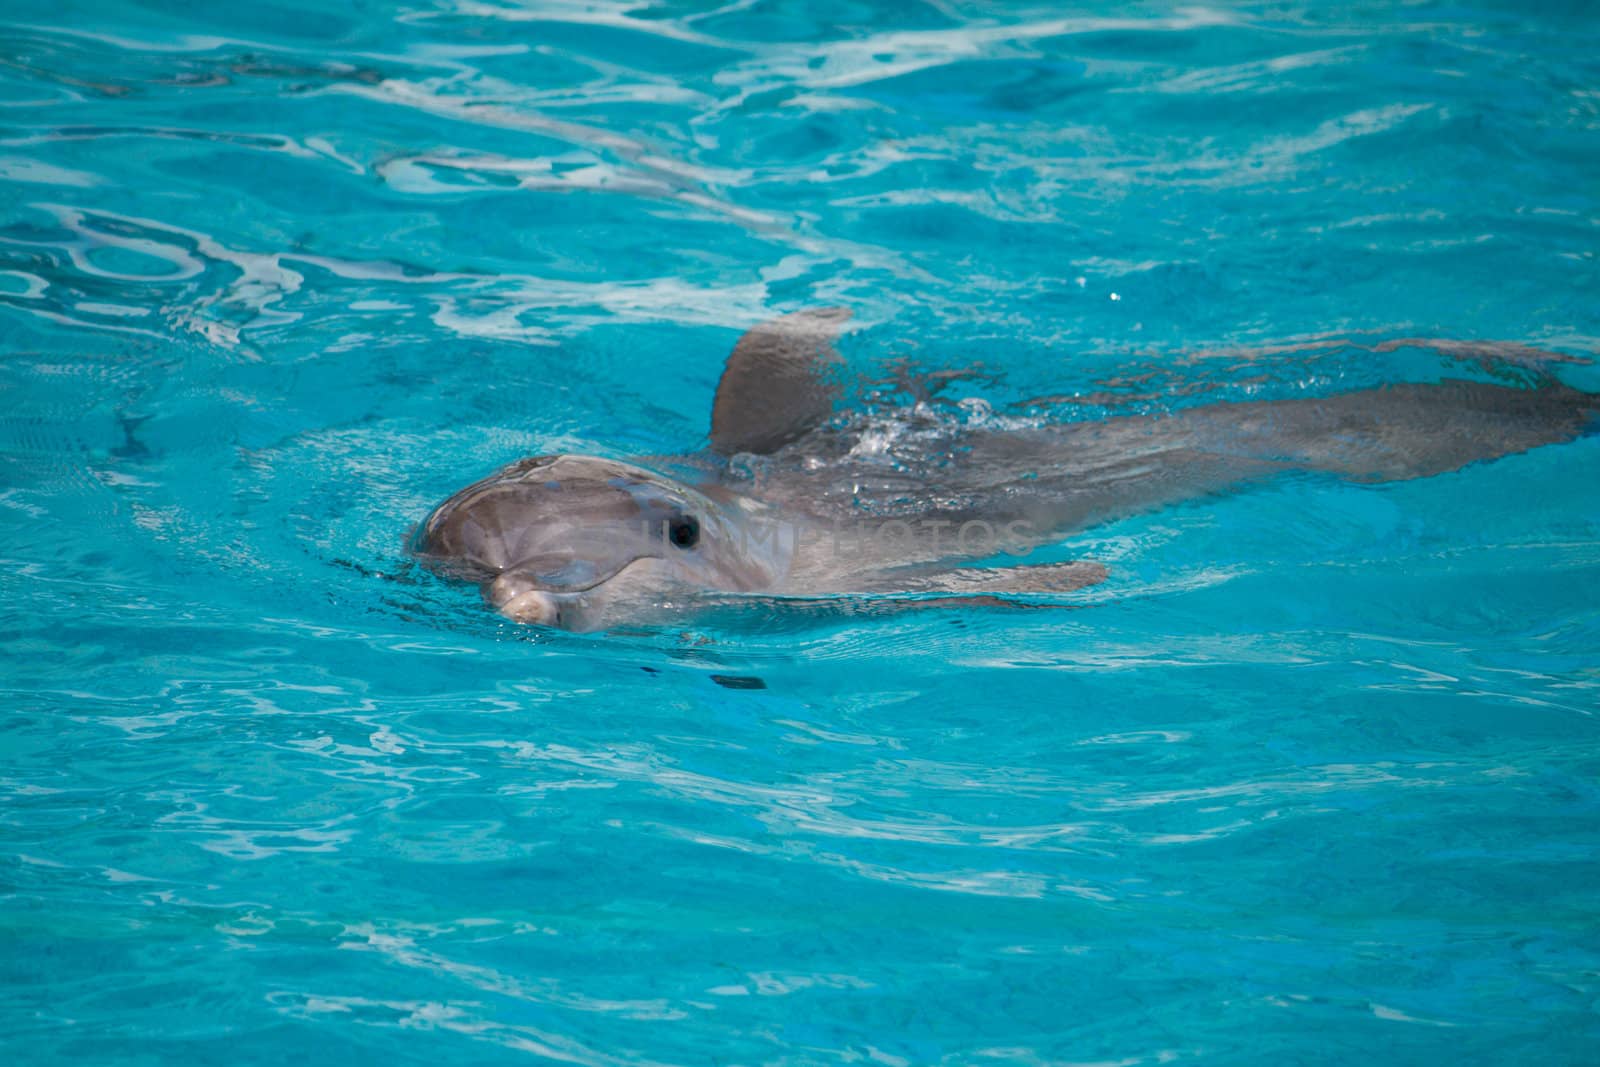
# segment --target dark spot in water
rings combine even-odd
[[[334,565],[353,572],[364,578],[391,581],[410,582],[409,577],[403,575],[386,573],[369,567],[357,562],[341,558],[333,558],[329,561]]]
[[[147,458],[152,456],[152,451],[137,437],[137,431],[140,425],[148,420],[149,416],[134,417],[119,415],[118,421],[124,436],[123,444],[111,450],[111,454],[120,458],[129,459]]]
[[[662,672],[657,668],[649,666],[642,666],[640,669],[646,673],[652,675],[658,675]]]
[[[710,677],[715,683],[725,688],[739,690],[763,690],[768,687],[762,678],[751,676],[739,676],[714,674]]]

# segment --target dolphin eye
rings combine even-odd
[[[674,521],[667,532],[671,543],[680,548],[685,549],[693,547],[699,541],[700,529],[698,521],[692,516],[683,516]]]

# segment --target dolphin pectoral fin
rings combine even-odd
[[[718,386],[712,410],[711,447],[726,456],[744,452],[762,454],[774,452],[828,420],[841,390],[831,375],[843,361],[831,345],[850,316],[849,309],[833,307],[795,312],[758,325],[743,335],[730,356]]]
[[[1083,605],[1065,601],[1016,599],[1026,594],[1066,593],[1097,584],[1108,577],[1107,569],[1096,562],[1078,561],[1066,563],[1029,565],[1001,568],[953,568],[943,571],[898,577],[853,592],[814,596],[736,596],[721,600],[723,606],[736,610],[757,608],[768,623],[779,625],[838,618],[877,618],[936,609],[1073,610]]]
[[[896,592],[953,594],[964,600],[991,600],[997,595],[1012,594],[1069,592],[1105,581],[1108,571],[1103,565],[1088,561],[1075,561],[1070,563],[1024,565],[1002,568],[955,568],[930,574],[909,576],[892,590]]]
[[[992,608],[1018,610],[1073,608],[1071,603],[1009,599],[1019,594],[1066,593],[1098,584],[1107,578],[1109,572],[1103,565],[1088,561],[1075,561],[1070,563],[1025,565],[1002,568],[957,568],[922,577],[903,591],[934,594],[923,598],[887,602],[902,609],[971,608]]]

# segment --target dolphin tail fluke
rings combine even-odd
[[[889,572],[863,592],[929,594],[982,598],[1002,595],[1065,593],[1098,584],[1106,579],[1108,572],[1103,565],[1090,561],[1074,561],[1062,563],[1032,564],[1007,567],[970,567],[958,566],[934,570],[915,568]]]

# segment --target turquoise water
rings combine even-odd
[[[743,328],[782,310],[841,303],[857,316],[843,354],[864,375],[925,385],[933,371],[968,371],[939,396],[1057,418],[1489,373],[1395,339],[1507,339],[1575,358],[1600,354],[1600,17],[1584,2],[1204,6],[741,2],[100,3],[6,1],[0,16],[0,1044],[8,1063],[999,1064],[1593,1062],[1600,1020],[1600,437],[1423,480],[1370,487],[1295,476],[1092,530],[1061,550],[1111,568],[1076,612],[951,611],[868,620],[690,619],[674,630],[579,637],[520,629],[405,566],[403,538],[434,502],[506,461],[545,450],[656,455],[700,447],[721,361]],[[1564,379],[1600,390],[1596,367],[1571,363]]]

